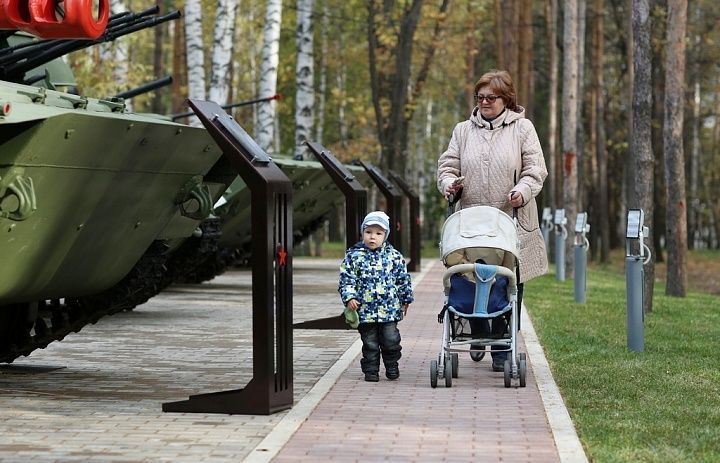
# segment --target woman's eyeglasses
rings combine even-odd
[[[491,104],[495,102],[500,97],[496,95],[488,95],[476,94],[475,96],[478,103],[482,103],[483,99],[484,100]]]

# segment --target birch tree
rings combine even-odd
[[[665,180],[667,200],[666,233],[667,264],[666,295],[685,297],[687,288],[687,236],[685,178],[683,142],[683,132],[685,89],[684,75],[685,71],[685,38],[687,19],[687,0],[668,0],[665,88],[664,102],[665,112],[663,135],[664,144]]]
[[[129,54],[128,37],[120,37],[112,42],[100,44],[100,62],[107,63],[111,63],[111,79],[115,84],[115,88],[126,90],[128,89],[129,59]],[[113,1],[110,6],[110,15],[124,12],[128,10],[127,6],[124,1]],[[133,112],[132,99],[125,99],[125,105],[126,111]]]
[[[211,75],[208,99],[222,105],[229,103],[228,99],[230,91],[231,61],[233,50],[235,31],[235,23],[238,4],[238,0],[217,0],[217,4],[213,40],[211,64]]]
[[[563,156],[563,205],[569,226],[573,227],[576,218],[578,194],[577,160],[578,94],[578,49],[577,0],[564,0],[563,61],[562,134]],[[566,240],[565,265],[567,275],[574,275],[574,253],[572,247],[572,240]]]
[[[329,12],[327,4],[328,0],[324,0],[322,6],[322,14],[320,39],[321,43],[319,70],[319,79],[317,101],[317,115],[315,127],[315,140],[322,145],[323,141],[327,84],[328,64],[327,66],[328,45],[329,23]]]
[[[202,30],[202,9],[200,0],[186,0],[184,14],[186,53],[188,96],[187,98],[204,100],[206,98],[205,83],[205,78],[204,50]],[[189,119],[189,125],[198,127],[202,125],[198,118],[194,116]]]
[[[306,149],[305,143],[311,135],[313,127],[314,85],[313,31],[313,22],[312,18],[313,6],[313,0],[297,0],[297,18],[296,41],[297,52],[296,71],[295,126],[295,159],[302,159]]]
[[[270,96],[276,94],[279,57],[279,46],[282,4],[281,0],[268,0],[266,11],[263,35],[263,44],[261,53],[262,59],[260,71],[259,96]],[[270,101],[259,103],[258,108],[258,119],[255,134],[256,141],[263,150],[270,151],[278,134],[275,133],[276,107],[275,99]]]
[[[629,204],[629,208],[639,208],[644,211],[645,225],[653,231],[653,199],[654,163],[652,147],[651,121],[652,105],[652,87],[651,78],[652,72],[650,30],[651,24],[649,0],[632,0],[633,48],[634,76],[632,104],[633,108],[633,125],[631,145],[634,156],[633,182],[634,188],[632,200]],[[644,312],[652,312],[652,306],[654,283],[654,257],[649,262],[644,268]],[[650,252],[654,256],[654,248],[652,237],[646,237],[646,245],[650,248]]]
[[[549,78],[548,124],[547,147],[547,163],[549,174],[549,181],[546,186],[548,193],[548,205],[553,208],[559,205],[558,196],[557,142],[558,126],[558,114],[557,110],[558,96],[558,59],[557,36],[557,14],[558,7],[557,0],[546,0],[546,27],[548,36],[549,52],[549,68],[548,72]]]

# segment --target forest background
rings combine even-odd
[[[516,82],[518,101],[537,128],[544,149],[549,175],[539,201],[540,207],[565,207],[571,225],[578,211],[588,211],[592,258],[607,262],[609,249],[624,246],[627,208],[643,207],[653,237],[649,244],[655,260],[670,259],[667,270],[677,267],[681,277],[668,276],[668,292],[684,296],[686,248],[718,248],[720,240],[720,137],[720,3],[714,0],[273,0],[190,0],[161,2],[161,11],[182,10],[185,17],[70,56],[83,95],[112,95],[168,74],[174,77],[172,88],[132,98],[133,111],[172,114],[185,112],[184,100],[189,96],[213,99],[222,104],[281,94],[281,100],[233,109],[234,118],[270,152],[296,155],[304,138],[326,145],[341,161],[367,160],[400,173],[421,195],[425,238],[435,238],[443,219],[444,202],[435,187],[436,160],[446,147],[455,124],[467,118],[473,106],[473,84],[481,74],[492,68],[508,69]],[[142,0],[112,1],[113,11],[140,10],[153,6]],[[228,52],[225,68],[215,62],[215,50]],[[267,37],[275,22],[275,48]],[[205,72],[198,89],[197,71]]]

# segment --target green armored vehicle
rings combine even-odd
[[[189,255],[178,252],[189,237],[206,243],[193,247],[192,256],[212,248],[219,236],[216,223],[207,219],[214,204],[235,176],[207,131],[153,117],[126,113],[122,100],[89,98],[55,90],[53,66],[62,64],[56,62],[22,72],[19,81],[38,74],[45,77],[33,86],[0,80],[0,291],[0,362],[9,362],[83,327],[104,315],[141,304],[177,276],[166,270],[170,262],[182,262]],[[5,32],[0,45],[8,46],[13,39]],[[7,76],[10,66],[0,65],[0,74]]]
[[[195,269],[185,274],[184,281],[198,283],[209,280],[225,271],[229,266],[246,263],[250,257],[252,244],[250,233],[250,192],[240,177],[236,177],[215,208],[215,213],[220,219],[222,232],[218,242],[219,248],[217,252],[207,254],[206,258],[197,260]],[[273,156],[273,160],[292,182],[293,196],[293,241],[297,246],[322,225],[330,212],[343,204],[344,198],[333,182],[332,178],[318,161],[306,160],[294,160],[289,157]],[[372,186],[372,181],[362,167],[347,164],[346,168],[368,189]]]

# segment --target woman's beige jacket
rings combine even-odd
[[[519,106],[518,112],[507,110],[491,123],[483,119],[476,107],[469,120],[456,124],[448,148],[438,159],[437,186],[441,193],[458,176],[465,176],[463,193],[460,202],[460,208],[482,205],[496,207],[512,216],[512,209],[508,197],[511,191],[519,192],[523,198],[523,206],[518,209],[520,252],[520,283],[547,272],[548,264],[544,242],[539,226],[538,213],[535,198],[541,190],[547,174],[541,145],[532,122],[524,117],[525,109]]]

